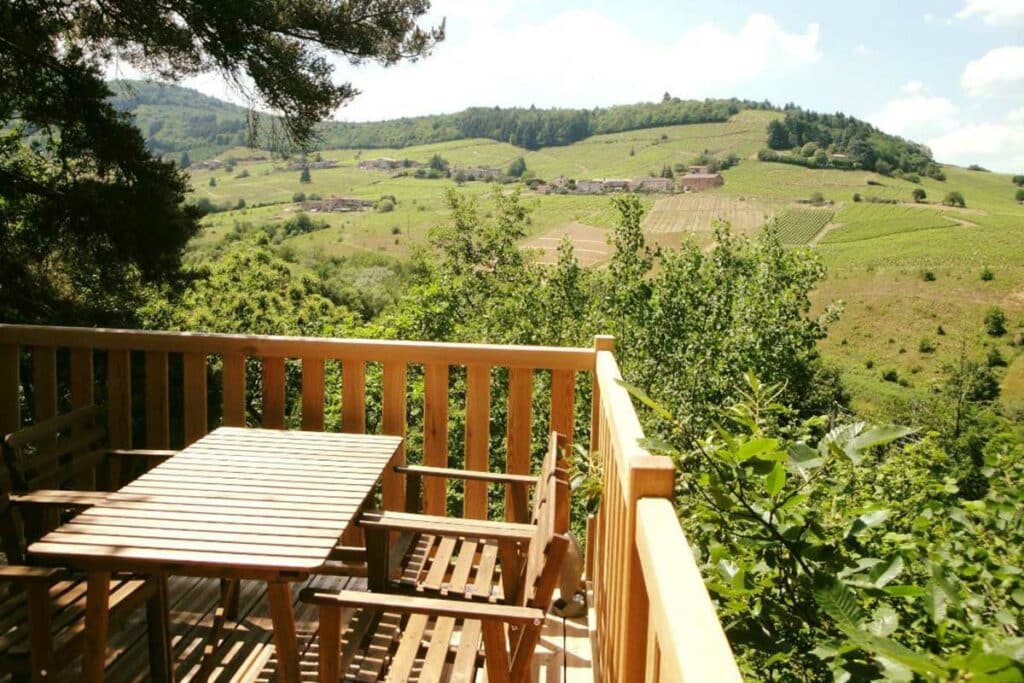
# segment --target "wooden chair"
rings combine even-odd
[[[569,542],[563,521],[568,519],[569,489],[567,472],[556,468],[537,484],[537,522],[531,529],[514,600],[507,599],[505,604],[346,590],[336,594],[306,589],[300,594],[303,601],[318,605],[320,613],[319,648],[319,680],[323,683],[345,679],[402,681],[417,677],[421,680],[473,681],[482,664],[491,683],[528,680],[534,649],[538,643]],[[448,582],[450,594],[462,594],[466,591],[471,567],[468,560],[457,565]],[[342,609],[355,610],[342,633]],[[516,526],[513,536],[521,539],[524,532]]]
[[[386,512],[365,513],[359,523],[367,530],[367,548],[373,548],[375,543],[386,543],[394,531],[398,539],[380,552],[388,557],[387,591],[432,594],[455,598],[515,603],[517,599],[525,550],[533,537],[549,493],[541,483],[547,481],[559,470],[566,470],[567,439],[553,432],[538,476],[510,475],[426,467],[399,467],[398,471],[418,477],[438,476],[471,479],[507,484],[516,522],[499,522]],[[566,501],[551,501],[558,512],[555,529],[557,533],[569,533],[569,492],[565,490]],[[533,505],[528,517],[523,511],[529,488],[533,488]],[[381,586],[372,582],[378,577],[370,577],[372,589],[382,590]]]
[[[105,493],[96,489],[96,483],[108,478],[104,469],[112,457],[117,462],[127,456],[158,457],[155,452],[107,451],[105,430],[99,425],[94,407],[80,409],[7,435],[2,444],[5,464],[0,469],[0,538],[8,565],[0,567],[0,674],[11,673],[13,680],[58,681],[60,669],[74,659],[68,654],[80,652],[85,643],[86,578],[63,569],[26,565],[26,547],[68,517],[103,500]],[[170,681],[171,666],[165,577],[117,576],[110,580],[109,618],[112,628],[123,622],[133,610],[145,604],[148,625],[151,680]]]

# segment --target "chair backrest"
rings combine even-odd
[[[97,408],[87,406],[33,425],[5,436],[2,444],[3,458],[2,495],[0,499],[0,533],[5,553],[12,564],[24,562],[23,548],[54,527],[60,522],[52,512],[38,509],[17,516],[9,500],[10,493],[24,493],[45,489],[96,490],[97,471],[106,459],[106,431],[99,421]]]
[[[43,489],[62,489],[95,490],[97,470],[106,457],[106,430],[99,422],[97,408],[87,406],[36,424],[6,436],[4,440],[4,460],[15,491],[25,492]]]
[[[536,525],[539,521],[542,509],[548,498],[549,492],[545,484],[557,470],[568,471],[568,462],[567,457],[568,441],[566,437],[556,432],[551,432],[549,439],[548,449],[545,454],[538,477],[538,485],[534,488],[532,510],[530,523]],[[566,509],[565,528],[568,529],[568,511]]]
[[[564,455],[568,441],[559,434],[552,433],[540,480],[536,488],[534,510],[536,529],[528,550],[522,577],[519,603],[540,609],[546,613],[551,607],[554,589],[558,584],[562,565],[569,546],[569,520],[570,488]],[[544,624],[534,624],[514,631],[511,643],[512,663],[512,680],[523,680]]]

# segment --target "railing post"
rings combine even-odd
[[[20,428],[20,382],[19,347],[14,344],[2,344],[0,348],[0,438]]]
[[[610,335],[597,335],[594,339],[594,357],[595,367],[592,373],[592,407],[589,452],[594,453],[599,451],[601,402],[599,382],[597,378],[596,365],[598,353],[602,351],[614,352],[614,337]]]
[[[629,471],[628,489],[624,491],[626,503],[625,538],[628,544],[628,558],[623,589],[628,597],[624,614],[625,623],[621,632],[625,634],[627,639],[621,650],[624,660],[620,669],[624,676],[623,680],[634,681],[644,680],[649,620],[649,601],[637,544],[637,504],[640,499],[648,497],[671,498],[673,494],[675,470],[672,461],[665,456],[635,455],[627,459]]]

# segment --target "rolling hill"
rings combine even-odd
[[[180,102],[138,104],[134,110],[144,132],[157,120],[159,107],[181,107],[180,121],[166,123],[151,136],[157,142],[166,134],[203,144],[188,150],[207,150],[232,163],[218,169],[191,169],[195,200],[233,209],[207,215],[204,230],[191,247],[190,259],[202,261],[237,227],[289,220],[300,212],[297,194],[395,200],[390,210],[315,214],[319,229],[282,240],[278,246],[300,268],[314,266],[319,260],[368,252],[401,258],[435,225],[447,219],[443,195],[449,188],[478,196],[486,212],[494,186],[481,182],[456,183],[452,178],[419,178],[393,171],[359,169],[359,162],[373,157],[392,157],[424,164],[437,154],[454,167],[487,166],[503,169],[522,156],[529,173],[539,178],[630,178],[659,173],[664,167],[688,163],[704,152],[721,157],[735,153],[740,163],[722,172],[726,184],[709,192],[642,196],[648,212],[644,226],[653,242],[671,247],[689,239],[707,245],[714,220],[728,220],[738,232],[752,233],[774,216],[786,244],[813,249],[829,269],[815,296],[820,311],[830,302],[842,302],[844,312],[821,345],[822,354],[841,371],[859,410],[883,419],[931,389],[945,364],[954,361],[965,347],[973,357],[1002,357],[1006,362],[1003,401],[1009,406],[1024,404],[1024,356],[1021,343],[1024,297],[1024,210],[1015,200],[1010,176],[942,165],[944,179],[888,176],[866,170],[843,170],[758,161],[769,123],[787,115],[769,108],[742,108],[721,121],[646,127],[587,136],[571,143],[530,149],[480,136],[397,147],[321,150],[319,158],[330,168],[312,168],[309,183],[300,182],[300,172],[277,158],[252,159],[252,149],[215,145],[218,139],[237,144],[239,108],[194,94]],[[541,194],[524,193],[532,208],[527,245],[549,249],[568,233],[588,264],[601,264],[601,238],[617,219],[606,195]],[[1006,311],[1012,325],[1008,336],[988,337],[982,322],[986,311],[995,305]],[[966,209],[946,207],[940,201],[953,189],[965,195]],[[217,130],[212,144],[202,134],[201,120]],[[926,191],[924,203],[911,200],[914,189]],[[821,200],[820,207],[807,204],[812,195]]]

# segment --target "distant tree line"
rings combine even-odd
[[[867,122],[841,113],[825,114],[804,110],[787,104],[785,118],[770,122],[767,129],[767,149],[760,155],[762,160],[790,163],[812,167],[830,166],[836,168],[873,170],[888,176],[895,172],[920,174],[941,180],[946,179],[940,167],[934,160],[930,149],[924,145],[886,134]],[[813,156],[802,154],[772,154],[781,150],[803,150],[808,143],[813,143],[814,149],[826,151],[823,155]]]
[[[392,148],[470,138],[486,138],[530,149],[570,144],[594,135],[663,126],[726,121],[731,116],[745,109],[772,109],[770,103],[731,99],[697,101],[671,98],[657,103],[642,103],[589,110],[580,109],[494,108],[477,107],[453,114],[400,119],[380,122],[329,125],[323,132],[325,146],[337,148]]]

